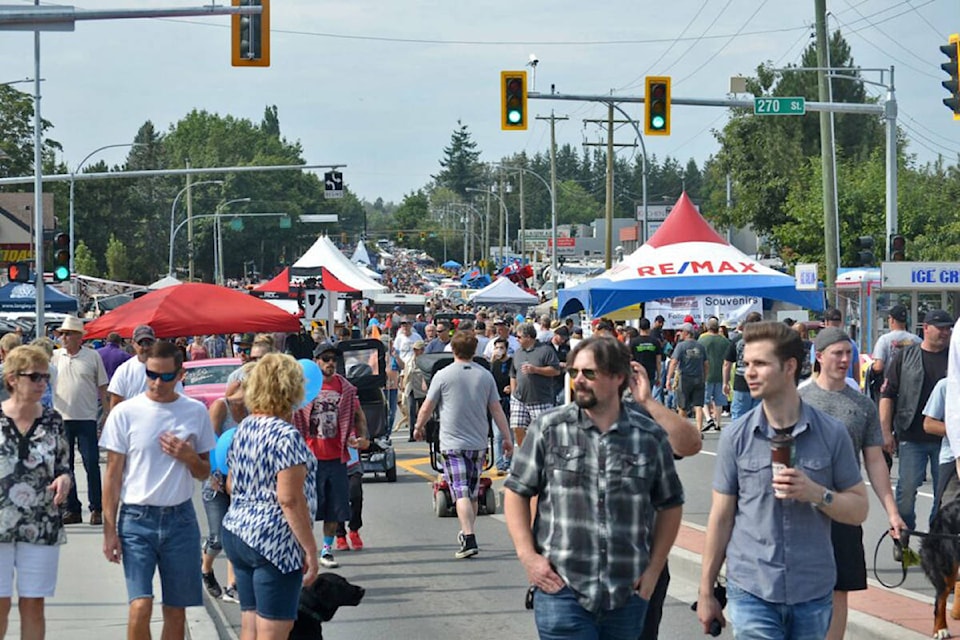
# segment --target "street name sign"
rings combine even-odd
[[[754,115],[805,115],[805,98],[801,97],[754,97]]]

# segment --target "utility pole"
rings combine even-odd
[[[831,124],[832,116],[830,112],[822,111],[819,113],[820,125],[822,183],[824,218],[825,279],[828,303],[835,297],[835,286],[836,274],[839,263],[838,217],[836,195],[835,169],[831,160],[834,147],[834,139]],[[830,102],[827,72],[828,65],[827,56],[829,44],[826,31],[826,0],[815,0],[815,26],[817,46],[818,72],[818,99],[822,102]]]
[[[504,257],[505,216],[504,195],[504,179],[502,167],[499,171],[498,187],[499,189],[499,210],[498,235],[498,257],[500,260],[500,264],[505,264]]]
[[[186,209],[187,213],[188,257],[188,282],[194,282],[194,270],[195,266],[194,259],[194,250],[193,241],[194,243],[192,217],[193,219],[192,202],[192,189],[189,188],[192,184],[192,174],[187,174],[187,192]],[[190,168],[190,161],[187,159],[185,167]]]
[[[523,170],[519,172],[519,187],[520,209],[520,225],[521,227],[520,242],[521,264],[526,260],[525,237],[525,232],[526,228],[525,223],[524,200],[523,177]]]
[[[490,189],[489,186],[484,190],[486,191],[485,214],[486,225],[484,243],[485,244],[483,252],[485,257],[484,266],[485,270],[489,270],[491,257],[490,252]]]
[[[605,225],[605,268],[609,270],[612,266],[613,253],[612,248],[614,199],[614,174],[615,162],[614,151],[616,147],[636,147],[636,144],[620,144],[614,143],[614,125],[627,124],[634,124],[629,120],[614,120],[614,110],[615,106],[613,102],[608,102],[608,118],[604,120],[583,120],[588,123],[602,123],[607,125],[607,139],[605,143],[583,143],[584,146],[605,146],[607,159],[606,176]]]
[[[556,148],[555,125],[556,121],[568,120],[567,116],[557,117],[552,110],[549,118],[537,116],[536,120],[549,120],[551,132],[550,154],[551,182],[550,192],[551,200],[551,285],[553,297],[557,297],[558,286],[557,279],[558,275],[557,270],[557,212],[556,191],[557,187],[556,182]]]

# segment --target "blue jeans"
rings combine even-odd
[[[494,458],[495,468],[505,471],[509,469],[510,465],[510,459],[505,457],[503,449],[503,443],[504,439],[500,430],[494,423],[492,427],[494,436]],[[500,403],[509,424],[509,397],[505,398],[500,398]]]
[[[923,481],[927,466],[931,468],[931,478],[934,489],[934,504],[937,504],[939,496],[939,452],[942,445],[938,442],[923,443],[904,441],[899,444],[899,476],[895,495],[900,515],[909,529],[915,529],[916,523],[915,505],[917,492]],[[933,521],[935,511],[931,509],[929,524]]]
[[[222,540],[221,533],[223,520],[230,505],[230,497],[224,490],[214,491],[210,486],[209,478],[203,485],[202,494],[203,507],[208,521],[208,536],[203,539],[202,548],[204,554],[216,557],[222,549]]]
[[[398,389],[388,389],[387,392],[388,403],[387,426],[386,432],[389,436],[392,433],[395,421],[398,402]]]
[[[732,623],[735,640],[822,640],[826,635],[832,616],[832,590],[820,598],[792,605],[767,602],[741,589],[729,580],[727,586],[727,619]]]
[[[69,467],[73,471],[75,462],[75,450],[78,445],[86,474],[90,511],[102,511],[102,499],[101,476],[99,461],[99,453],[96,424],[96,420],[65,420],[64,424],[69,448]],[[82,510],[74,478],[68,494],[66,507],[68,512],[80,514]]]
[[[734,390],[731,406],[731,418],[736,419],[745,414],[761,403],[760,399],[753,399],[748,391],[740,391]]]
[[[535,623],[541,640],[636,640],[640,637],[649,603],[634,594],[625,605],[617,609],[593,613],[583,608],[578,601],[576,595],[570,588],[566,586],[555,594],[547,594],[539,590],[535,591],[534,600]]]
[[[258,616],[272,620],[295,620],[297,616],[303,573],[303,569],[296,569],[288,573],[283,573],[259,552],[248,545],[240,538],[225,528],[223,532],[225,551],[233,564],[241,611],[255,610]]]
[[[122,550],[122,561],[129,599],[153,598],[153,574],[159,569],[163,604],[170,607],[198,606],[202,604],[202,586],[199,568],[201,560],[199,527],[192,502],[188,500],[178,505],[167,507],[125,504],[121,506],[118,521],[118,534]]]

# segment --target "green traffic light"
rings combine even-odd
[[[507,116],[508,121],[512,124],[519,124],[522,120],[522,112],[518,109],[513,109],[508,111]]]
[[[70,271],[68,267],[64,266],[59,266],[54,269],[53,275],[55,280],[60,281],[64,281],[69,279],[70,275]]]
[[[663,116],[654,116],[651,120],[651,126],[655,129],[662,129],[665,125],[665,120]]]

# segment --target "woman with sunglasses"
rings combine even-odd
[[[66,541],[59,507],[66,501],[71,482],[63,420],[57,412],[40,404],[50,379],[48,355],[41,347],[21,346],[12,350],[4,360],[3,384],[11,396],[0,405],[0,484],[4,489],[0,494],[0,509],[5,515],[0,526],[0,639],[6,634],[13,590],[15,569],[22,638],[43,638],[45,634],[44,599],[53,596],[56,583],[60,544]]]
[[[267,354],[258,361],[244,381],[244,398],[250,413],[238,426],[227,456],[228,468],[227,488],[231,495],[231,503],[222,525],[222,545],[234,566],[241,611],[241,637],[262,640],[287,639],[296,618],[301,588],[315,582],[318,572],[317,546],[312,531],[313,513],[316,507],[315,457],[291,422],[294,410],[304,398],[304,379],[302,367],[288,354]]]

